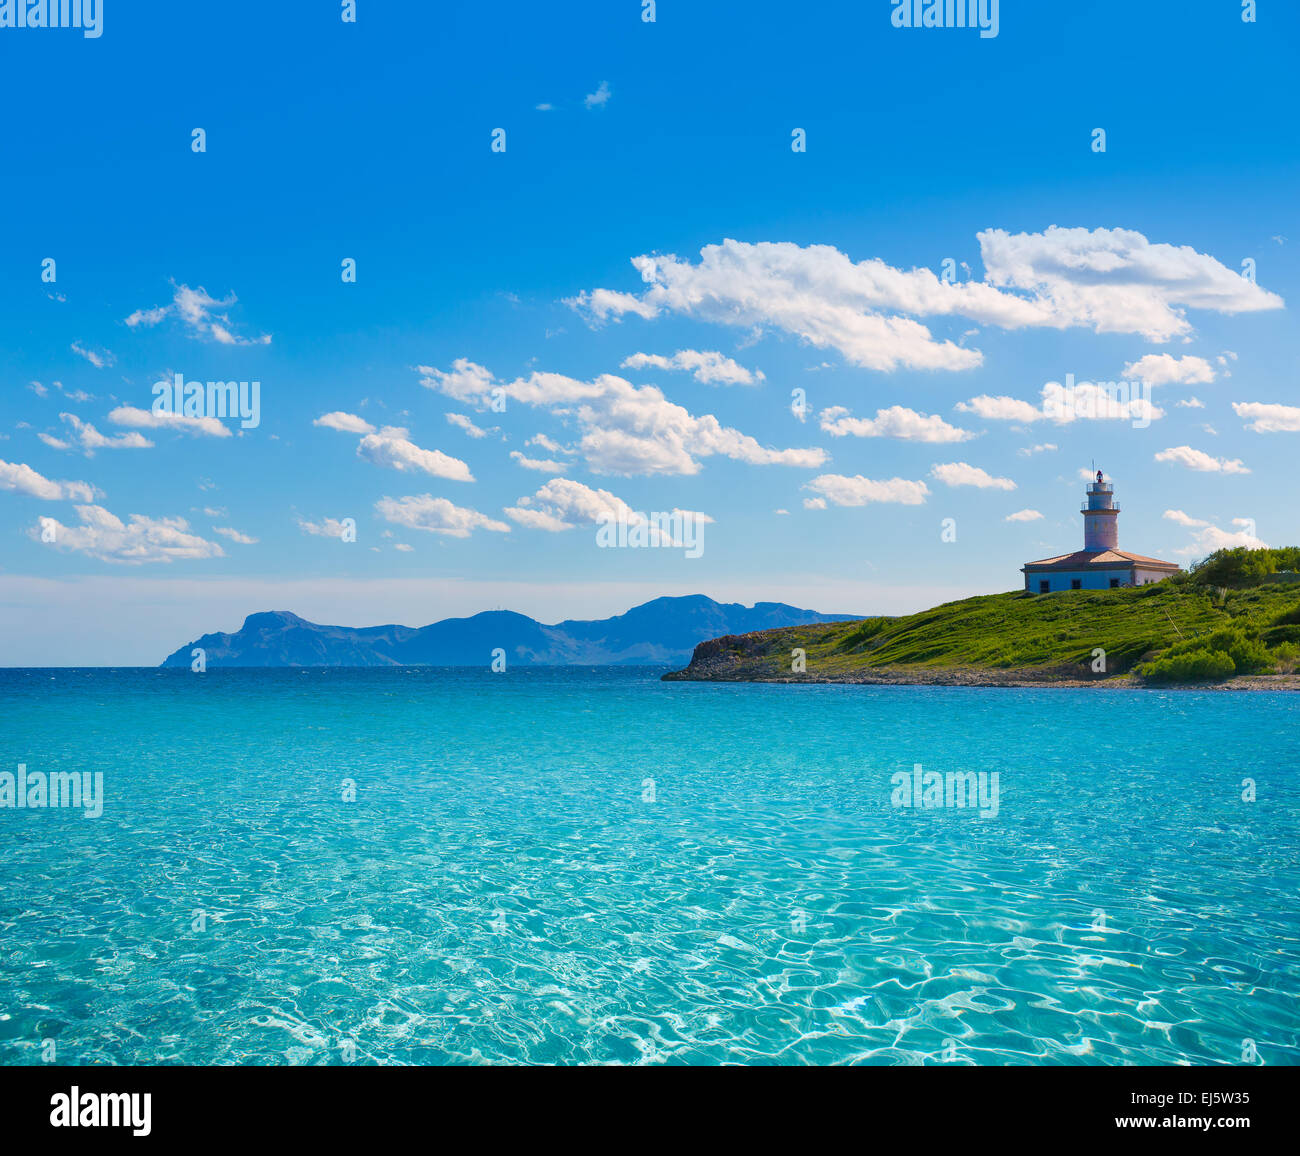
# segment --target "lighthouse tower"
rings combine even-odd
[[[1087,499],[1081,507],[1084,519],[1084,551],[1089,553],[1116,550],[1118,546],[1118,534],[1117,525],[1120,508],[1115,501],[1113,484],[1105,481],[1102,471],[1097,471],[1096,480],[1087,487]]]

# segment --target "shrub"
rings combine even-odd
[[[1294,606],[1282,612],[1273,619],[1273,625],[1277,626],[1292,625],[1300,625],[1300,601]]]
[[[1271,651],[1272,657],[1279,662],[1290,665],[1300,658],[1300,642],[1283,642]]]
[[[1260,673],[1270,670],[1273,665],[1273,660],[1263,642],[1257,639],[1243,639],[1228,648],[1227,653],[1233,662],[1237,674],[1249,674]]]
[[[1197,585],[1239,588],[1258,585],[1270,575],[1280,571],[1300,569],[1300,547],[1285,547],[1276,549],[1237,547],[1217,551],[1194,566],[1191,572],[1192,579]]]
[[[1225,652],[1202,649],[1165,657],[1139,667],[1137,672],[1149,682],[1185,682],[1228,679],[1236,673],[1236,665],[1232,657]]]
[[[1208,635],[1181,641],[1164,651],[1161,659],[1173,660],[1196,654],[1213,653],[1224,654],[1232,660],[1236,674],[1258,673],[1270,669],[1273,662],[1263,641],[1253,633],[1249,634],[1239,626],[1231,626],[1214,631]]]

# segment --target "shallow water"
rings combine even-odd
[[[105,808],[96,820],[69,809],[0,809],[0,1063],[39,1063],[52,1039],[59,1063],[1243,1063],[1293,1064],[1300,1058],[1300,796],[1295,695],[1179,692],[665,684],[649,669],[353,670],[349,671],[0,671],[0,771],[104,773]],[[928,770],[998,773],[998,809],[893,807],[891,775]],[[1258,800],[1242,801],[1244,779],[1255,780]]]

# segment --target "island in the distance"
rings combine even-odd
[[[760,602],[751,607],[720,603],[703,595],[658,598],[611,618],[591,621],[567,620],[551,626],[511,611],[488,611],[467,618],[443,620],[421,628],[393,625],[358,628],[315,624],[285,610],[251,614],[237,633],[210,633],[180,647],[161,664],[168,668],[191,668],[195,650],[202,650],[205,668],[278,667],[487,666],[499,648],[511,665],[668,665],[685,662],[698,642],[719,635],[798,625],[856,620],[857,615],[820,613],[775,602]]]

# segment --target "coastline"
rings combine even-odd
[[[939,671],[885,670],[839,675],[773,675],[756,672],[693,671],[689,667],[663,675],[661,681],[672,682],[753,683],[792,685],[936,686],[984,688],[1151,690],[1238,692],[1300,691],[1300,674],[1240,676],[1226,681],[1175,683],[1147,683],[1130,676],[1088,678],[1064,676],[1059,672],[1043,672],[1028,670],[995,671],[991,670],[954,669]]]

